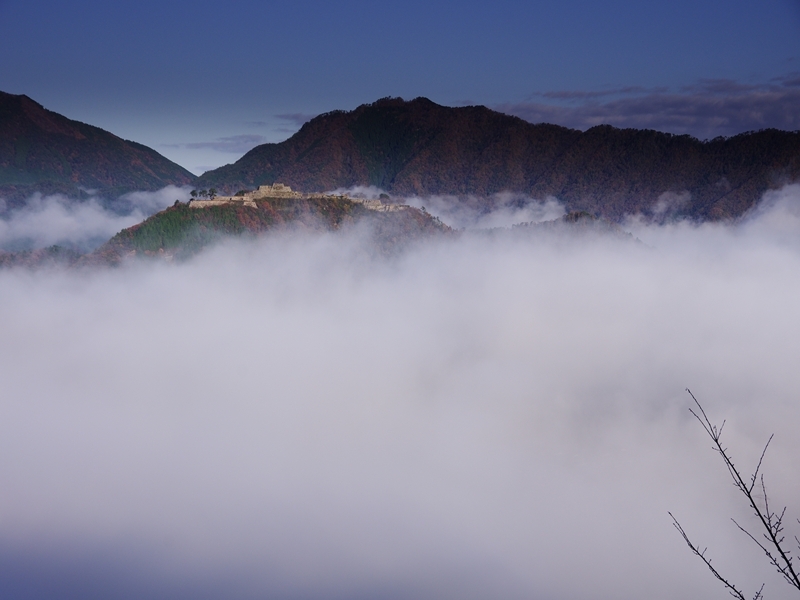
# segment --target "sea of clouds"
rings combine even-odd
[[[388,195],[381,189],[375,186],[356,186],[348,188],[338,188],[328,193],[335,194],[345,194],[352,198],[381,199],[385,202],[399,202],[424,210],[438,217],[446,224],[456,229],[471,230],[510,227],[516,224],[545,221],[557,219],[565,214],[564,206],[554,197],[548,197],[543,200],[532,198],[524,194],[509,192],[502,192],[486,198],[469,196],[461,197],[446,195],[437,195],[424,197],[412,196],[385,199]]]
[[[111,270],[0,271],[0,595],[4,598],[464,598],[621,599],[726,598],[726,592],[687,549],[666,512],[671,511],[719,568],[752,595],[764,580],[769,599],[791,596],[757,550],[728,519],[755,526],[690,409],[689,386],[716,422],[727,418],[724,440],[743,471],[754,466],[770,433],[776,434],[763,465],[774,505],[789,504],[790,530],[800,514],[800,480],[797,476],[800,370],[800,185],[769,193],[756,211],[736,224],[649,224],[633,218],[625,225],[641,242],[590,235],[507,238],[468,233],[458,239],[423,243],[390,259],[375,258],[356,236],[267,237],[255,242],[229,241],[183,264],[135,263]],[[530,214],[561,213],[543,203]]]
[[[177,200],[184,202],[189,200],[190,187],[169,186],[154,192],[132,192],[110,201],[91,193],[84,200],[76,200],[60,194],[44,195],[37,193],[32,196],[19,208],[9,209],[6,202],[0,198],[0,249],[11,250],[26,250],[59,245],[83,251],[93,250],[123,229],[137,224],[147,217],[171,205]]]

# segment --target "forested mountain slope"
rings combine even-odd
[[[35,192],[50,193],[61,193],[74,197],[86,196],[86,190],[96,190],[99,194],[111,197],[134,190],[156,190],[171,184],[178,185],[191,184],[196,178],[193,174],[144,145],[122,139],[102,129],[73,120],[48,110],[28,97],[0,92],[0,196],[13,206]]]
[[[411,101],[389,98],[348,111],[336,111],[321,115],[305,124],[298,133],[282,143],[257,146],[235,163],[203,174],[196,184],[201,187],[213,187],[229,193],[263,184],[282,182],[307,193],[363,185],[374,185],[394,196],[443,195],[487,197],[506,190],[541,198],[554,195],[571,210],[581,210],[614,219],[633,213],[674,213],[704,220],[739,216],[756,203],[766,190],[800,178],[800,132],[766,130],[706,141],[649,130],[619,129],[604,125],[583,132],[549,124],[534,124],[479,106],[453,108],[441,106],[421,97]]]

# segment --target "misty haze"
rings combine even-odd
[[[800,486],[796,475],[800,326],[800,186],[768,192],[756,209],[735,224],[677,221],[659,226],[633,217],[622,224],[632,237],[560,229],[544,235],[490,235],[472,227],[457,237],[420,241],[389,257],[370,251],[368,232],[275,234],[252,240],[228,239],[184,262],[131,261],[117,268],[0,270],[0,378],[3,388],[0,425],[0,553],[4,597],[213,598],[629,598],[720,597],[723,592],[670,527],[669,510],[713,553],[714,561],[749,589],[767,580],[770,598],[789,597],[728,519],[750,520],[688,409],[687,385],[726,426],[729,445],[743,467],[755,462],[768,435],[777,434],[764,465],[773,495],[791,508],[800,505]],[[22,225],[31,240],[67,239],[63,222],[46,199],[5,224],[4,233]],[[480,216],[479,226],[558,218],[565,210],[552,199]],[[476,224],[476,214],[429,197],[427,209],[464,228]],[[87,229],[109,216],[97,204]],[[139,200],[157,210],[158,195]]]
[[[800,0],[559,1],[477,0],[372,1],[0,0],[0,600],[725,600],[800,600],[800,434]]]

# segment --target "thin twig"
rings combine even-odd
[[[674,527],[677,529],[693,553],[703,561],[714,576],[717,579],[725,585],[731,595],[742,600],[746,600],[745,596],[739,589],[720,574],[712,564],[710,559],[705,556],[707,549],[700,551],[699,547],[692,542],[680,524],[670,511],[669,514],[672,519]],[[755,600],[760,597],[760,590],[754,599]]]
[[[763,535],[766,540],[766,546],[746,529],[733,520],[737,527],[759,546],[771,563],[790,585],[800,591],[800,578],[794,567],[790,550],[784,548],[783,523],[786,507],[778,514],[771,511],[763,474],[759,477],[765,454],[775,434],[771,435],[764,447],[756,467],[748,483],[735,465],[727,448],[723,447],[720,441],[725,422],[718,428],[711,422],[703,408],[691,391],[687,387],[687,391],[695,403],[700,414],[693,409],[689,409],[715,444],[712,448],[720,455],[737,489],[745,495],[751,508],[763,527]],[[674,524],[692,549],[706,564],[720,581],[726,584],[730,590],[737,590],[723,578],[711,567],[710,562],[689,539],[673,516]],[[762,509],[753,493],[756,483],[759,479],[764,499]],[[755,598],[761,598],[760,589]],[[800,541],[795,535],[795,539],[800,547]]]

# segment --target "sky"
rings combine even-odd
[[[600,123],[652,128],[706,138],[772,126],[795,131],[800,125],[800,0],[680,0],[669,3],[567,0],[556,2],[411,0],[407,2],[345,0],[340,2],[200,1],[0,0],[0,90],[30,96],[50,109],[152,147],[196,173],[232,162],[258,143],[283,141],[314,115],[337,109],[349,110],[385,96],[424,97],[445,105],[483,104],[536,122],[547,121],[584,129]]]
[[[532,238],[478,235],[421,243],[392,258],[371,256],[360,231],[230,240],[184,263],[140,262],[106,270],[0,270],[0,488],[0,596],[8,600],[64,598],[154,599],[469,599],[616,600],[730,597],[690,552],[671,524],[670,511],[719,569],[752,597],[762,582],[771,600],[796,597],[731,521],[757,526],[690,410],[689,386],[716,423],[727,421],[723,440],[741,469],[749,474],[770,434],[776,434],[762,466],[773,507],[787,506],[787,539],[799,533],[800,485],[797,474],[800,371],[795,367],[800,347],[800,185],[769,192],[757,210],[738,223],[625,223],[637,239],[579,235]],[[132,202],[158,203],[158,197],[138,196]]]
[[[787,505],[787,538],[799,535],[800,483],[797,473],[800,372],[800,185],[770,190],[753,210],[735,223],[644,222],[633,215],[621,223],[633,238],[557,234],[535,239],[466,233],[456,239],[422,242],[393,257],[375,257],[365,243],[369,232],[230,239],[186,262],[142,261],[110,269],[0,269],[0,597],[16,600],[63,598],[157,599],[468,599],[615,600],[729,597],[674,531],[669,510],[722,571],[753,596],[763,581],[770,600],[794,597],[729,518],[749,527],[755,523],[690,410],[689,386],[717,423],[726,420],[724,440],[748,474],[774,432],[763,467],[773,506]],[[425,96],[450,107],[479,103],[528,118],[583,128],[602,122],[714,137],[766,126],[800,129],[800,3],[787,0],[708,2],[406,2],[55,2],[0,0],[0,90],[28,95],[53,110],[150,146],[195,172],[233,161],[255,143],[285,140],[310,116],[391,96]],[[153,212],[189,197],[189,187],[125,195],[126,214],[109,211],[100,197],[80,201],[38,194],[0,221],[0,248],[40,247],[56,243],[87,250]],[[507,197],[486,214],[446,198],[405,198],[458,228],[496,227],[563,216],[559,199]]]

